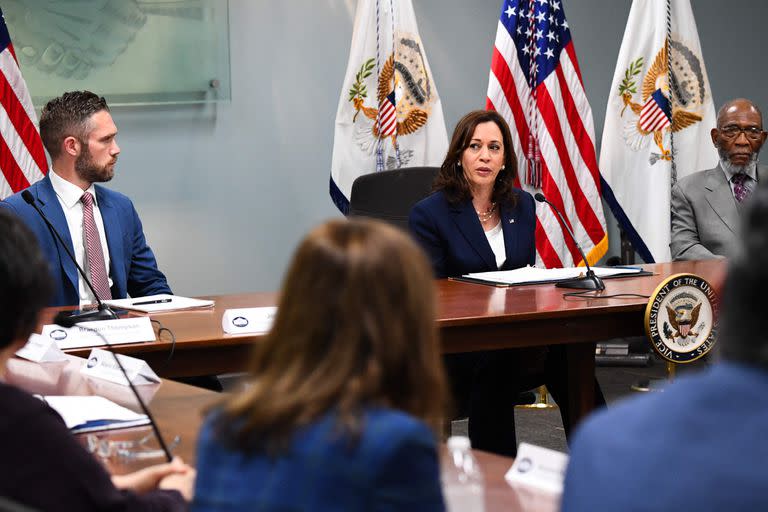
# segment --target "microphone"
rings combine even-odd
[[[118,356],[112,349],[112,345],[102,333],[95,329],[85,326],[79,326],[79,328],[94,333],[105,343],[122,373],[134,395],[140,407],[149,420],[153,431],[168,462],[172,462],[172,456],[155,420],[145,403],[140,396],[134,384],[128,376],[126,371],[121,361]],[[72,315],[61,317],[57,316],[54,320],[56,324],[66,328],[72,327],[82,320],[76,319],[77,315]]]
[[[97,309],[76,314],[68,311],[62,311],[57,314],[53,322],[63,326],[60,322],[67,318],[73,318],[73,324],[78,322],[93,321],[112,319],[118,319],[117,315],[105,304],[101,301],[90,280],[85,273],[61,236],[46,216],[37,205],[34,197],[28,190],[24,190],[21,195],[26,203],[33,207],[59,242],[72,262],[73,262],[82,278],[93,294],[96,300],[98,305]]]
[[[568,225],[560,211],[554,204],[547,200],[545,196],[539,192],[534,195],[535,200],[541,203],[545,203],[549,205],[559,218],[579,252],[585,265],[587,270],[586,275],[580,277],[557,282],[555,286],[559,287],[592,290],[604,290],[605,286],[602,280],[594,272],[591,268],[583,251],[574,234]]]

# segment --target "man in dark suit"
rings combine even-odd
[[[737,242],[737,227],[742,206],[759,181],[768,179],[768,169],[757,165],[758,155],[767,135],[763,130],[761,111],[747,99],[734,99],[722,106],[718,113],[716,128],[712,129],[711,136],[720,158],[720,163],[717,167],[690,175],[678,181],[672,189],[671,202],[671,252],[673,260],[686,260],[705,259],[727,256]]]
[[[744,235],[731,256],[722,304],[718,343],[721,347],[722,360],[703,372],[681,378],[662,392],[632,399],[591,417],[578,429],[572,444],[562,503],[564,511],[672,510],[719,511],[751,511],[768,509],[768,474],[765,470],[768,448],[765,427],[768,423],[768,343],[763,322],[765,293],[768,288],[768,267],[762,264],[768,251],[768,183],[760,183],[745,210],[742,228]]]
[[[158,269],[154,254],[146,242],[141,222],[131,201],[126,196],[94,184],[112,180],[120,149],[116,141],[117,130],[104,98],[85,90],[67,93],[50,101],[43,109],[40,121],[40,134],[51,159],[51,168],[47,176],[27,189],[64,240],[92,281],[100,299],[134,297],[171,292],[165,277]],[[26,203],[19,192],[0,203],[0,207],[9,209],[21,218],[37,237],[55,280],[55,291],[50,306],[87,304],[95,300],[92,292],[85,284],[63,247],[32,207]]]

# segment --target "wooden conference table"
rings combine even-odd
[[[173,452],[190,464],[195,465],[195,445],[205,409],[223,398],[221,394],[171,381],[164,380],[159,384],[139,386],[140,393],[152,412],[167,442],[178,435],[182,440]],[[140,413],[140,409],[128,387],[82,376],[80,369],[85,360],[72,357],[65,362],[39,364],[19,359],[11,359],[8,363],[6,377],[7,381],[32,393],[47,395],[100,395]],[[491,512],[529,510],[528,511],[553,512],[558,509],[558,497],[527,488],[511,488],[503,478],[512,463],[513,459],[479,451],[475,451],[485,478],[486,511]],[[99,439],[105,441],[116,441],[137,440],[151,433],[150,426],[99,433]],[[162,462],[162,458],[125,462],[114,457],[102,460],[111,471],[118,474],[133,471],[147,465]],[[159,447],[153,436],[145,448],[155,450]],[[81,437],[82,444],[87,445],[85,438]]]
[[[449,280],[437,280],[436,285],[438,301],[438,323],[444,352],[448,353],[561,344],[565,344],[568,359],[569,403],[575,423],[592,410],[594,392],[594,344],[599,340],[644,335],[644,314],[647,298],[563,298],[564,289],[548,284],[501,288]],[[119,352],[145,359],[160,376],[169,377],[218,374],[241,371],[246,367],[251,348],[263,335],[226,335],[220,324],[225,309],[276,305],[277,293],[251,293],[209,297],[216,301],[215,308],[151,315],[176,335],[175,348],[165,332],[159,341],[117,346]],[[664,278],[677,273],[691,273],[699,275],[716,285],[724,276],[725,264],[721,259],[704,261],[663,263],[642,266],[655,275],[605,280],[606,288],[602,295],[625,293],[650,295]],[[70,350],[75,355],[86,357],[90,349]],[[50,308],[48,321],[57,310]]]

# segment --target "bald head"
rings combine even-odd
[[[761,111],[750,101],[743,98],[737,98],[727,102],[718,110],[717,127],[711,130],[711,138],[718,152],[723,169],[732,174],[743,172],[748,172],[757,165],[758,155],[767,135],[763,130]]]
[[[732,115],[736,115],[744,113],[756,114],[760,120],[760,125],[762,128],[762,115],[760,109],[749,100],[744,98],[737,98],[729,101],[722,105],[717,114],[717,124],[718,128],[724,126],[723,121]]]

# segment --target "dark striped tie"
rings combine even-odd
[[[93,213],[93,197],[90,192],[85,192],[80,199],[83,204],[83,224],[88,266],[92,284],[98,295],[98,299],[107,300],[112,298],[108,280],[103,250]]]

